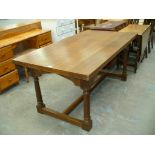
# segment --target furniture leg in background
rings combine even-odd
[[[127,71],[128,57],[128,51],[126,48],[123,52],[123,58],[124,56],[123,61],[123,65],[122,78],[120,78],[124,81],[128,80],[127,79]]]
[[[24,67],[25,73],[26,82],[29,82],[29,77],[28,68],[26,67]]]

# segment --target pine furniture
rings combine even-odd
[[[29,52],[33,51],[28,49],[33,49],[42,47],[52,42],[51,35],[51,31],[43,30],[42,31],[41,22],[39,21],[32,21],[34,22],[20,24],[12,25],[14,26],[4,27],[0,28],[0,93],[7,88],[19,82],[19,77],[18,72],[15,66],[12,62],[13,58],[28,52]],[[28,72],[26,66],[25,69],[26,79],[28,82]],[[21,47],[21,45],[25,47],[20,49],[19,46]]]

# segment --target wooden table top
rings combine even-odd
[[[54,73],[70,77],[79,79],[88,80],[95,75],[114,58],[117,54],[121,52],[121,50],[129,44],[137,35],[136,33],[126,33],[106,31],[97,31],[89,30],[80,33],[74,36],[64,39],[60,41],[47,46],[40,49],[35,50],[32,52],[16,58],[14,60],[15,64],[38,70],[47,72]]]
[[[10,45],[14,44],[15,43],[20,42],[27,39],[31,38],[44,33],[48,31],[46,30],[39,29],[35,29],[30,31],[29,31],[16,35],[5,39],[1,39],[0,42],[0,48]]]
[[[149,25],[141,25],[133,24],[129,24],[128,26],[120,30],[119,32],[134,32],[139,34],[137,35],[143,35],[143,33],[151,26]]]
[[[95,26],[95,25],[87,27],[87,26],[85,27],[93,30],[107,30],[111,31],[116,29],[118,27],[122,25],[127,23],[127,21],[122,21],[124,20],[120,21],[109,21],[99,24]]]
[[[124,21],[128,22],[128,19],[108,19],[108,21]]]

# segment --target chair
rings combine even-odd
[[[128,65],[132,67],[134,67],[134,73],[138,72],[137,71],[138,63],[140,59],[140,52],[139,43],[140,45],[138,38],[132,42],[129,47],[129,60]]]
[[[129,50],[128,61],[128,66],[130,66],[134,68],[134,73],[138,72],[137,71],[138,63],[140,60],[140,50],[139,46],[140,48],[140,43],[138,38],[133,41],[132,42],[129,46]],[[128,22],[130,24],[137,24],[141,25],[145,23],[143,22],[146,20],[138,19],[129,19]],[[145,53],[145,57],[147,57],[147,49],[146,47]]]
[[[129,46],[129,54],[128,59],[129,57],[128,62],[129,60],[128,65],[129,66],[130,66],[134,68],[134,72],[136,73],[139,59],[140,57],[140,49],[138,47],[139,43],[138,39],[134,40]],[[138,19],[137,19],[129,19],[129,24],[140,24],[138,23],[142,21]]]
[[[130,24],[138,24],[139,23],[139,19],[129,19],[128,22]]]

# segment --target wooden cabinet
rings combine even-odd
[[[13,57],[13,52],[11,46],[6,46],[8,47],[0,48],[0,62],[2,62],[8,59]]]
[[[15,66],[12,61],[12,59],[10,59],[5,61],[1,63],[0,64],[0,76],[4,75],[5,74],[14,70],[15,70],[16,67]]]
[[[39,48],[47,45],[51,43],[52,43],[51,35],[51,31],[47,31],[49,32],[46,32],[35,37],[31,38],[27,40],[27,46],[29,46],[31,48]]]
[[[0,93],[7,88],[16,83],[18,83],[19,79],[18,72],[19,71],[15,70],[7,74],[5,74],[5,75],[0,77]]]
[[[41,23],[40,21],[36,21],[28,23],[9,27],[4,28],[0,30],[0,93],[7,88],[12,85],[16,83],[18,83],[19,79],[18,71],[17,71],[15,66],[12,61],[12,58],[17,57],[31,51],[31,49],[39,48],[47,45],[51,43],[52,43],[51,31],[47,30],[42,30]],[[29,78],[28,74],[28,70],[25,66],[25,69],[24,67],[26,80],[28,83]]]
[[[7,88],[16,83],[18,83],[19,80],[18,71],[17,71],[15,66],[12,61],[13,56],[13,52],[12,48],[14,47],[11,46],[6,46],[8,47],[0,48],[0,93]]]
[[[51,32],[47,32],[47,33],[42,34],[37,37],[38,46],[40,47],[41,46],[45,45],[49,43],[51,43]]]

